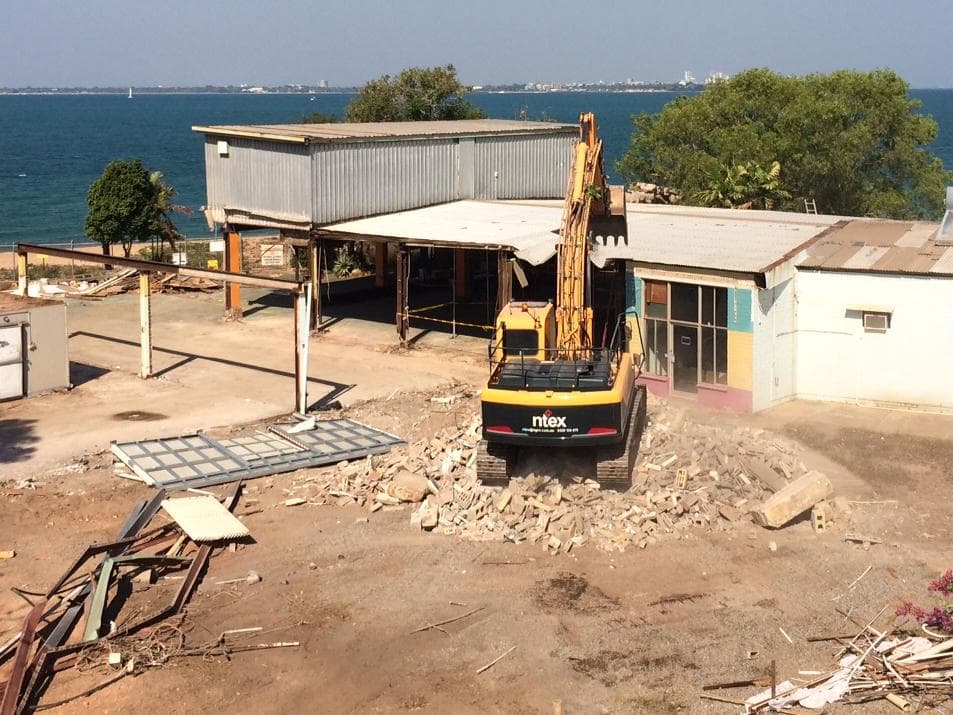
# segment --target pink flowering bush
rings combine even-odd
[[[949,570],[938,579],[931,582],[928,587],[929,591],[938,595],[941,600],[941,604],[929,610],[916,606],[910,602],[905,602],[896,612],[897,616],[911,615],[920,623],[953,634],[953,570]]]

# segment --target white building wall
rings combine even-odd
[[[793,272],[770,289],[763,289],[752,292],[752,318],[754,333],[753,378],[753,410],[758,411],[792,398],[795,392],[796,348],[796,330],[795,282]]]
[[[950,377],[950,361],[953,354],[953,320],[949,309],[953,304],[953,278],[814,271],[803,269],[797,273],[796,390],[798,397],[903,406],[953,409],[953,381]],[[890,326],[886,333],[867,332],[863,329],[861,312],[847,308],[860,305],[883,306],[893,309]]]

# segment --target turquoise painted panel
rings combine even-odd
[[[626,271],[625,284],[626,316],[641,316],[643,306],[642,295],[642,279],[636,277],[633,271]]]
[[[751,302],[752,298],[750,289],[728,288],[728,326],[729,330],[751,333],[753,332],[752,311],[752,307]]]

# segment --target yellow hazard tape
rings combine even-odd
[[[405,314],[398,314],[398,317],[426,321],[453,326],[470,327],[490,331],[494,330],[496,326],[471,323],[460,321],[455,321],[440,319],[422,315],[411,313]]]
[[[414,314],[423,312],[439,308],[453,305],[453,302],[443,302],[445,303],[440,303],[429,306],[411,309],[407,310],[410,314]]]

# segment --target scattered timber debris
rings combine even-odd
[[[428,440],[397,447],[388,454],[341,462],[331,469],[295,474],[285,491],[289,497],[305,499],[309,504],[357,505],[373,512],[412,503],[411,523],[416,527],[479,541],[535,542],[551,553],[564,553],[588,543],[611,552],[634,546],[644,548],[665,537],[679,537],[694,528],[727,532],[767,504],[779,502],[787,508],[770,507],[772,524],[799,508],[786,522],[814,505],[801,492],[802,481],[828,481],[816,472],[808,472],[791,443],[758,429],[703,425],[687,420],[683,412],[658,399],[651,407],[632,488],[624,493],[601,488],[597,482],[577,476],[552,477],[542,473],[548,465],[511,480],[505,487],[482,485],[475,475],[476,448],[480,437],[480,416],[467,417],[465,400],[459,400],[460,427],[446,429]],[[799,499],[786,496],[793,489]]]
[[[21,594],[39,596],[24,620],[21,632],[5,643],[0,643],[0,667],[12,658],[8,681],[0,686],[0,712],[4,715],[28,711],[47,709],[93,693],[128,675],[133,675],[181,656],[224,657],[242,651],[296,646],[298,642],[250,643],[242,639],[261,628],[227,631],[213,642],[190,643],[185,609],[214,550],[226,546],[226,540],[195,542],[173,521],[153,522],[166,499],[165,491],[159,490],[151,500],[137,502],[114,542],[93,544],[84,550],[58,581],[43,594]],[[109,676],[85,690],[54,702],[40,702],[56,673],[67,668]],[[148,590],[157,578],[182,580],[170,602],[158,609],[132,608],[128,591]],[[230,515],[238,501],[243,485],[239,482],[232,493],[224,497],[224,510]],[[175,571],[185,571],[184,576],[167,576]]]
[[[853,637],[841,635],[808,639],[814,641],[829,639],[841,641],[844,645],[839,654],[836,667],[809,680],[776,682],[776,676],[772,673],[771,688],[751,696],[744,703],[746,713],[786,710],[797,705],[810,709],[819,709],[838,701],[856,704],[885,699],[902,711],[911,711],[916,704],[926,706],[930,698],[950,698],[953,673],[953,638],[930,638],[918,635],[893,635],[893,628],[881,632],[872,627],[875,618]],[[708,687],[738,687],[763,684],[754,680]],[[799,675],[814,675],[817,671],[801,671]]]
[[[152,293],[165,292],[171,293],[193,291],[208,293],[221,288],[217,282],[203,278],[155,273],[149,282]],[[77,291],[78,295],[92,297],[104,297],[138,291],[139,287],[139,271],[134,269],[126,269],[103,281],[89,285]]]

